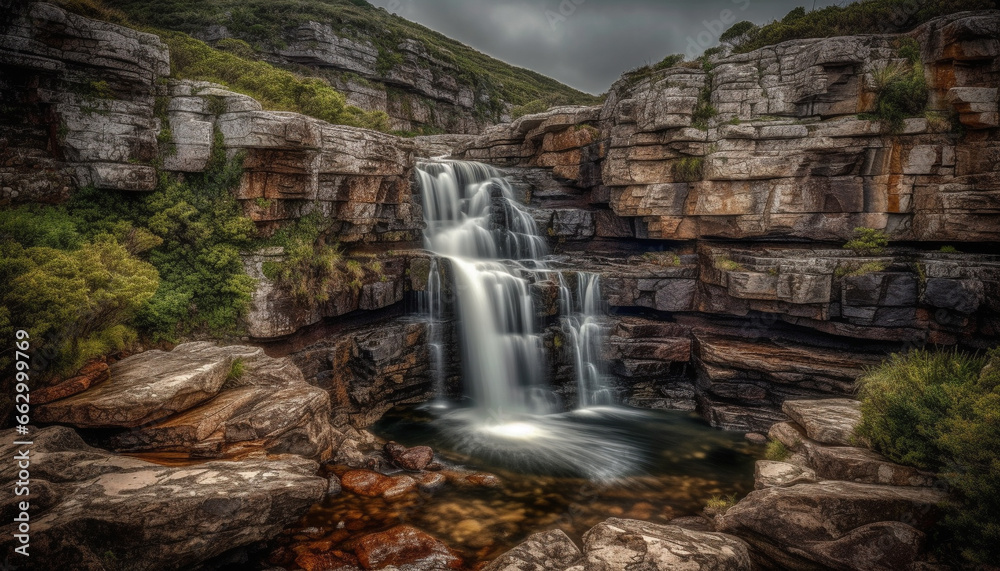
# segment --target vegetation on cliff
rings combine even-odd
[[[223,26],[233,38],[246,42],[256,57],[264,57],[267,53],[285,46],[288,35],[300,25],[311,21],[327,24],[340,36],[372,45],[378,50],[377,72],[383,74],[402,62],[399,46],[405,40],[415,40],[426,49],[430,58],[454,69],[454,77],[459,83],[474,88],[478,94],[477,111],[484,118],[498,120],[507,104],[519,106],[538,100],[551,100],[558,104],[594,104],[599,98],[574,89],[538,73],[502,62],[430,29],[374,7],[363,0],[171,0],[152,2],[137,0],[106,0],[107,4],[126,14],[134,23],[194,35],[215,26]]]
[[[243,268],[239,250],[252,244],[256,227],[242,213],[230,192],[240,177],[239,160],[227,160],[222,146],[217,144],[210,167],[203,174],[187,175],[184,180],[163,175],[156,191],[147,194],[88,189],[79,190],[68,203],[58,206],[29,205],[0,211],[0,279],[7,285],[0,295],[0,333],[12,338],[14,328],[27,328],[33,333],[33,347],[44,352],[49,363],[42,376],[67,374],[79,368],[87,359],[120,351],[138,339],[172,340],[202,332],[220,336],[237,334],[239,319],[247,311],[254,284]]]
[[[883,365],[870,371],[859,380],[863,417],[857,431],[859,436],[875,449],[897,462],[939,472],[957,500],[949,509],[938,544],[959,550],[964,558],[977,563],[992,563],[1000,560],[1000,459],[996,456],[1000,446],[1000,349],[995,349],[982,356],[973,356],[955,352],[914,351],[904,355],[894,355]]]
[[[996,0],[929,0],[918,2],[907,0],[865,0],[844,5],[834,5],[808,12],[803,8],[796,8],[780,19],[759,27],[746,21],[736,23],[723,33],[719,40],[730,45],[735,53],[744,53],[790,40],[866,34],[880,34],[904,32],[932,19],[943,15],[970,10],[997,9],[1000,5]]]

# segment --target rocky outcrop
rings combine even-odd
[[[747,547],[740,539],[722,534],[698,532],[675,526],[666,526],[637,521],[612,518],[593,528],[584,535],[585,568],[597,571],[613,571],[626,568],[649,569],[678,569],[682,568],[750,571],[753,567]]]
[[[1,508],[7,522],[13,519],[18,501],[31,502],[30,558],[19,558],[18,568],[102,570],[111,565],[140,570],[187,569],[230,550],[273,537],[307,511],[326,492],[326,480],[314,475],[318,464],[300,457],[277,457],[228,462],[216,462],[180,467],[168,467],[116,455],[88,446],[71,428],[51,427],[34,431],[30,467],[30,496],[5,498]],[[5,523],[0,543],[6,551],[13,552],[16,523]],[[13,430],[4,431],[1,452],[9,458],[17,454]],[[0,471],[6,481],[16,481],[18,467],[10,461]]]
[[[0,37],[0,97],[5,102],[0,120],[5,127],[0,138],[0,203],[57,202],[64,200],[77,188],[90,185],[105,189],[148,191],[153,189],[157,181],[152,163],[157,156],[157,123],[154,113],[156,81],[169,73],[167,48],[157,36],[77,16],[47,3],[16,3],[11,6],[13,20]]]
[[[195,458],[235,457],[258,451],[274,454],[293,454],[322,460],[330,457],[334,449],[347,437],[332,427],[330,401],[324,391],[306,383],[301,371],[286,359],[270,359],[258,347],[219,347],[211,343],[197,342],[180,345],[171,352],[149,351],[126,358],[110,366],[110,378],[76,395],[49,403],[36,410],[35,419],[40,422],[64,424],[84,429],[101,428],[110,430],[112,434],[102,437],[109,447],[122,452],[167,454]]]
[[[786,568],[889,569],[910,568],[923,557],[928,532],[941,516],[941,506],[948,498],[947,493],[936,487],[934,475],[921,473],[912,468],[896,465],[867,449],[843,446],[860,420],[857,403],[841,399],[820,401],[787,401],[784,408],[792,416],[805,419],[808,430],[793,423],[776,424],[770,434],[794,453],[786,462],[758,461],[756,472],[756,490],[716,519],[718,530],[738,536],[749,542],[759,563],[765,566],[779,565]],[[825,419],[820,413],[824,411],[830,415]]]
[[[857,116],[874,106],[872,73],[898,58],[899,36],[863,36],[793,41],[745,54],[711,59],[711,71],[683,65],[642,76],[626,76],[612,87],[604,107],[557,109],[488,130],[462,152],[463,157],[512,166],[544,166],[578,187],[591,190],[594,204],[607,203],[616,215],[638,219],[637,237],[676,240],[713,238],[800,239],[832,241],[849,239],[855,227],[883,228],[896,240],[987,242],[997,240],[998,196],[994,187],[998,176],[991,139],[996,127],[999,49],[990,33],[1000,19],[996,11],[953,15],[929,22],[906,36],[919,42],[930,98],[929,109],[945,117],[957,112],[967,133],[958,137],[943,121],[921,117],[907,120],[900,133],[888,135],[880,124]],[[708,108],[715,114],[709,121],[702,118]]]

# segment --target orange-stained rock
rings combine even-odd
[[[84,366],[77,375],[63,381],[56,385],[42,388],[32,391],[33,404],[44,404],[81,393],[94,385],[110,379],[110,369],[107,363],[100,361],[93,361]]]
[[[418,570],[432,570],[461,569],[463,560],[444,543],[425,533],[410,526],[402,525],[390,529],[384,532],[367,535],[358,540],[355,549],[359,561],[365,569],[381,569],[391,566],[403,567]]]
[[[417,481],[408,476],[387,476],[368,470],[352,470],[344,474],[341,478],[341,482],[343,489],[356,494],[368,497],[382,497],[386,499],[393,499],[413,492],[417,486]]]
[[[356,570],[359,564],[358,560],[354,555],[337,550],[332,550],[332,541],[318,541],[318,542],[295,546],[294,550],[297,555],[294,562],[305,571],[349,571]]]

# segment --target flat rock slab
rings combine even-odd
[[[358,540],[355,549],[359,561],[364,569],[382,569],[391,567],[413,571],[440,571],[463,568],[462,559],[441,541],[411,526],[400,525],[383,532],[366,535]]]
[[[853,446],[853,437],[854,431],[861,419],[861,402],[848,399],[828,399],[826,400],[803,400],[785,401],[782,407],[782,411],[803,428],[811,439],[823,444],[846,446]]]
[[[47,569],[104,570],[111,553],[118,566],[139,571],[187,569],[234,548],[271,538],[297,519],[326,494],[327,480],[315,475],[319,464],[297,457],[272,457],[233,462],[219,461],[180,467],[167,467],[117,455],[87,445],[71,428],[51,426],[34,432],[31,460],[31,555],[43,557]],[[12,430],[2,431],[0,454],[11,459],[17,452]],[[1,528],[0,547],[11,553],[15,544],[13,523],[6,522]],[[0,467],[0,476],[6,481],[16,480],[16,463],[9,462]],[[11,496],[0,503],[3,513],[12,512],[17,498]]]
[[[777,487],[786,487],[806,483],[814,483],[818,480],[815,472],[811,469],[784,462],[762,460],[755,463],[755,489],[763,489]]]
[[[585,568],[589,571],[618,571],[625,569],[650,571],[688,569],[693,570],[740,571],[753,569],[748,547],[741,539],[719,533],[708,533],[693,531],[676,526],[655,524],[634,520],[611,518],[593,528],[584,535]]]
[[[207,343],[190,343],[179,346],[170,352],[154,350],[134,355],[112,365],[110,379],[74,396],[41,406],[35,413],[36,420],[45,423],[60,423],[82,428],[136,427],[156,421],[197,406],[219,393],[231,371],[233,363],[238,359],[249,361],[262,358],[262,349],[247,347],[220,347]]]
[[[483,571],[556,571],[565,570],[582,562],[583,554],[567,535],[559,529],[533,534],[516,547],[502,555],[490,563]]]

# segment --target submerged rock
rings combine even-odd
[[[414,492],[417,487],[417,481],[409,476],[387,476],[368,470],[351,470],[342,475],[340,479],[343,489],[356,494],[367,497],[382,497],[390,500]]]
[[[359,561],[365,569],[382,569],[391,567],[413,571],[439,571],[462,568],[462,559],[444,543],[425,533],[410,526],[400,525],[383,532],[366,535],[358,540],[355,549]]]
[[[295,456],[253,459],[236,462],[219,461],[171,468],[89,447],[70,427],[49,427],[34,431],[31,461],[31,496],[5,499],[0,506],[5,514],[13,511],[17,501],[31,501],[31,554],[40,557],[45,569],[104,570],[110,557],[122,567],[142,571],[185,569],[235,548],[269,539],[303,515],[326,492],[327,480],[316,476],[317,463]],[[15,523],[2,525],[0,544],[6,553],[13,551]],[[6,481],[16,481],[16,463],[9,462],[0,467],[0,476]],[[0,454],[12,458],[18,451],[13,445],[2,444]],[[12,430],[0,432],[4,443],[16,440]]]
[[[693,531],[675,526],[654,524],[640,521],[612,518],[594,527],[584,535],[587,571],[618,571],[623,569],[660,570],[689,569],[726,571],[749,570],[753,569],[748,547],[741,539],[719,533],[708,533]]]
[[[386,453],[397,466],[406,470],[413,471],[420,471],[426,469],[429,464],[433,461],[434,452],[430,447],[422,446],[407,448],[394,442],[390,442],[385,445],[384,449]]]

